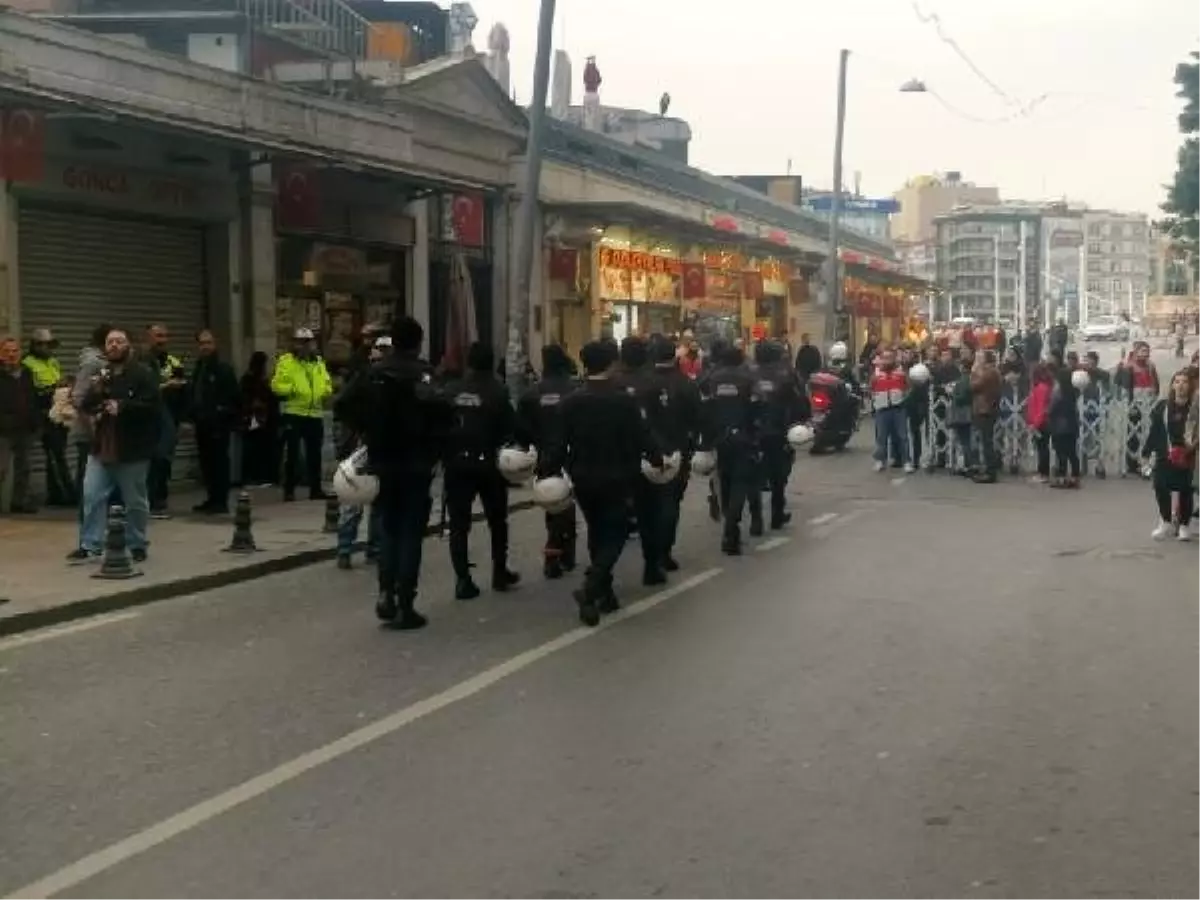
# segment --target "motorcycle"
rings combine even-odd
[[[809,452],[813,454],[819,454],[831,450],[838,451],[844,449],[858,428],[860,408],[860,399],[842,377],[828,372],[817,372],[810,376],[806,385],[811,407],[814,438]]]

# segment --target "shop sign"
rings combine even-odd
[[[69,192],[140,199],[157,206],[169,206],[177,208],[186,208],[197,204],[199,192],[195,185],[169,176],[151,176],[122,170],[83,165],[67,165],[62,169],[61,184]]]
[[[632,270],[653,273],[664,273],[675,275],[680,273],[680,261],[644,252],[606,247],[601,247],[599,254],[599,264],[601,268],[610,268]]]

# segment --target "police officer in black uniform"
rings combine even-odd
[[[717,452],[720,502],[724,522],[722,551],[728,555],[739,555],[741,551],[741,518],[749,493],[758,491],[758,436],[761,407],[753,375],[746,369],[742,352],[737,348],[724,346],[712,369],[700,384],[704,413],[704,444]]]
[[[560,412],[562,401],[579,389],[581,383],[573,373],[574,365],[561,346],[551,344],[542,348],[542,378],[523,395],[518,405],[518,416],[521,435],[541,449],[561,442],[561,421]],[[574,571],[576,563],[576,512],[573,506],[569,509],[558,513],[545,512],[545,521],[547,536],[544,553],[544,576],[549,579],[560,579],[564,572]]]
[[[676,346],[667,337],[659,336],[651,340],[650,351],[653,366],[648,375],[645,405],[652,434],[664,455],[679,451],[681,458],[681,468],[676,478],[664,485],[649,485],[658,498],[660,535],[658,544],[661,568],[668,572],[678,571],[679,566],[672,553],[676,540],[682,500],[690,478],[690,458],[700,431],[700,395],[695,383],[681,371],[676,359]]]
[[[420,324],[405,316],[392,325],[393,353],[372,366],[365,377],[355,380],[339,400],[339,415],[362,437],[367,448],[370,468],[379,478],[379,493],[374,503],[380,512],[379,597],[375,610],[380,619],[403,631],[423,628],[427,621],[415,608],[424,536],[432,506],[430,487],[449,419],[449,411],[434,385],[430,366],[419,355],[424,333]]]
[[[643,456],[656,466],[662,466],[662,454],[654,444],[636,398],[608,375],[616,359],[611,342],[591,342],[580,351],[585,375],[584,384],[562,402],[560,409],[561,428],[539,459],[539,473],[545,477],[565,470],[573,484],[576,501],[585,519],[590,560],[583,587],[574,593],[582,623],[594,627],[602,614],[620,608],[613,589],[612,572],[627,539],[627,507],[635,487],[645,480],[640,471]]]
[[[791,516],[786,510],[785,491],[794,456],[787,442],[787,431],[791,426],[812,419],[808,399],[795,371],[790,367],[783,347],[776,342],[762,341],[755,345],[757,392],[762,402],[759,439],[762,472],[770,493],[770,527],[776,531],[790,522]]]
[[[508,483],[498,469],[497,460],[498,450],[515,439],[516,419],[506,386],[496,378],[494,353],[489,345],[477,341],[468,349],[466,375],[444,385],[443,393],[452,410],[453,420],[445,446],[445,494],[449,525],[450,556],[456,577],[456,599],[469,600],[479,596],[480,590],[471,578],[468,541],[474,499],[479,496],[491,537],[492,589],[503,593],[518,583],[519,576],[507,568],[508,540]]]

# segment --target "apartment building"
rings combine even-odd
[[[942,306],[936,311],[939,318],[970,316],[1015,323],[1023,317],[1041,316],[1042,290],[1040,278],[1043,209],[1038,207],[1011,205],[961,207],[934,218],[937,280],[943,289]]]
[[[1125,312],[1138,317],[1141,313],[1150,284],[1151,228],[1147,217],[1140,213],[1126,213],[1108,210],[1087,210],[1082,213],[1083,245],[1083,267],[1085,272],[1089,315]]]

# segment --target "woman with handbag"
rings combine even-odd
[[[1175,535],[1181,541],[1190,540],[1189,524],[1192,514],[1197,435],[1188,422],[1192,406],[1194,389],[1188,373],[1183,369],[1172,378],[1167,397],[1158,401],[1151,410],[1149,432],[1142,454],[1150,461],[1153,468],[1152,481],[1161,521],[1152,536],[1159,540]]]

